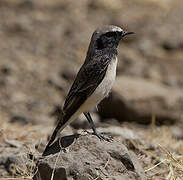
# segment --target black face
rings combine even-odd
[[[97,40],[97,49],[99,50],[107,48],[113,48],[113,47],[117,48],[118,45],[120,40],[121,40],[122,36],[122,31],[110,31],[112,32],[108,32],[100,36]]]

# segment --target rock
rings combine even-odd
[[[115,176],[111,177],[111,180],[128,180],[128,177],[126,175],[122,175],[120,176]]]
[[[105,179],[111,177],[117,177],[124,176],[128,180],[141,180],[146,179],[144,172],[135,154],[128,151],[126,147],[122,144],[116,141],[110,143],[101,141],[96,137],[91,135],[80,135],[78,139],[67,148],[63,151],[58,154],[51,155],[39,160],[38,165],[38,173],[34,176],[34,180],[50,180],[52,172],[54,171],[55,175],[53,179],[56,180],[74,179],[83,180],[96,179],[94,178],[101,179]]]
[[[6,76],[11,74],[11,69],[7,66],[5,66],[0,69],[0,73],[1,73]]]
[[[103,128],[97,128],[98,131],[104,133],[104,134],[108,134],[112,137],[114,138],[117,137],[120,141],[123,144],[129,149],[127,150],[131,150],[137,153],[141,152],[141,149],[139,152],[139,148],[136,145],[136,144],[145,146],[145,144],[143,140],[140,136],[138,136],[136,132],[131,129],[125,127],[121,127],[121,125],[117,125],[119,126],[111,126]]]
[[[75,76],[75,72],[71,71],[71,69],[65,69],[61,72],[60,73],[61,78],[63,78],[68,81],[71,82],[74,80]]]
[[[182,140],[183,138],[183,134],[182,127],[183,129],[182,124],[181,124],[177,126],[175,126],[172,130],[172,136],[176,139]]]
[[[31,163],[31,165],[30,165],[28,160],[27,159],[26,154],[22,152],[21,151],[22,148],[10,148],[4,147],[4,150],[2,154],[1,152],[0,158],[0,162],[1,168],[2,166],[4,170],[3,173],[6,174],[14,176],[19,176],[25,173],[31,174],[32,173],[31,170],[35,169],[34,165],[32,164],[33,160]]]
[[[112,95],[107,98],[103,100],[99,106],[99,111],[100,115],[104,118],[114,118],[120,121],[134,121],[145,124],[150,123],[154,114],[156,123],[165,124],[171,124],[181,119],[183,108],[182,103],[183,99],[183,95],[181,90],[177,88],[173,88],[154,82],[152,82],[138,78],[125,76],[121,76],[117,78],[117,79],[113,89]]]
[[[134,131],[128,128],[124,127],[120,127],[120,125],[118,126],[111,126],[103,128],[97,128],[99,131],[104,133],[109,134],[113,136],[119,136],[123,139],[139,140],[141,139]]]
[[[4,168],[5,167],[0,166],[0,178],[7,177],[8,177],[8,173],[7,172]]]
[[[9,140],[5,138],[4,139],[5,143],[9,144],[11,147],[15,147],[20,148],[23,146],[23,142],[18,141],[14,140]]]
[[[17,123],[17,122],[22,124],[23,125],[27,124],[32,120],[30,120],[26,117],[22,115],[13,115],[11,119],[10,120],[11,123]]]
[[[43,164],[39,164],[38,170],[39,174],[38,172],[33,178],[33,180],[50,180],[52,176],[53,170],[49,165],[48,163],[41,163]],[[57,168],[54,172],[54,178],[52,179],[57,180],[67,180],[66,173],[65,169],[63,168]]]
[[[64,92],[64,90],[67,86],[67,84],[65,80],[63,80],[65,79],[61,77],[56,74],[53,74],[47,81],[50,86],[53,87],[58,90],[62,92],[63,90]]]
[[[11,177],[29,176],[33,176],[35,169],[36,171],[35,164],[36,166],[35,158],[31,159],[31,155],[26,153],[25,146],[18,147],[10,145],[8,148],[7,144],[1,143],[0,150],[0,177],[8,177],[13,176]],[[10,141],[13,142],[13,140]],[[16,144],[18,142],[17,140]]]

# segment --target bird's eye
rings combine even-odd
[[[109,37],[113,37],[117,35],[116,32],[108,32],[104,34],[106,35],[104,36]]]
[[[120,36],[121,38],[122,34],[122,31],[118,31],[117,33],[119,37]]]

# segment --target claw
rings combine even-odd
[[[113,138],[110,136],[104,136],[103,133],[97,132],[99,131],[91,132],[90,132],[86,130],[83,131],[89,134],[97,136],[99,139],[104,141],[111,142],[113,141]]]

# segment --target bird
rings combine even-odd
[[[106,25],[96,29],[93,33],[91,39],[86,56],[85,60],[78,73],[66,97],[65,102],[63,108],[63,115],[59,118],[58,122],[44,151],[43,156],[47,150],[56,140],[59,136],[61,131],[81,114],[83,113],[88,121],[93,131],[92,135],[93,134],[97,136],[101,140],[110,141],[110,137],[105,136],[97,130],[95,126],[89,111],[97,105],[102,100],[107,97],[114,83],[116,76],[116,71],[118,60],[117,56],[118,54],[118,47],[119,43],[125,36],[130,34],[134,34],[134,32],[129,32],[125,31],[120,27],[113,25]]]

